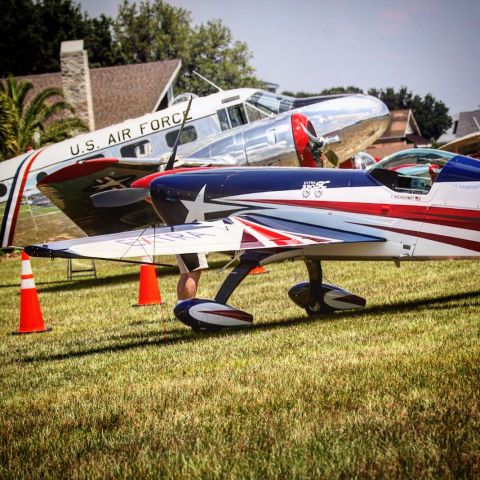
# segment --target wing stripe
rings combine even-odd
[[[28,155],[22,161],[17,169],[11,188],[10,193],[5,210],[0,233],[1,247],[6,247],[12,245],[13,241],[18,214],[25,186],[29,172],[35,160],[43,150],[43,149],[34,154]]]
[[[249,199],[248,201],[254,203],[268,203],[278,205],[295,206],[329,210],[335,210],[350,213],[363,214],[417,221],[476,231],[480,231],[480,210],[458,208],[430,206],[403,205],[363,203],[359,202],[344,202],[312,200]]]

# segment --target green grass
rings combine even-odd
[[[10,335],[18,326],[20,260],[8,258],[0,262],[1,321],[0,328],[0,478],[366,478],[480,478],[480,304],[479,263],[469,261],[405,264],[399,270],[391,263],[357,262],[324,262],[326,279],[368,298],[365,312],[333,314],[321,319],[310,319],[287,298],[288,287],[307,278],[302,262],[271,265],[268,274],[248,277],[232,297],[230,303],[255,315],[255,326],[246,330],[199,336],[173,318],[177,270],[160,269],[160,287],[167,304],[162,307],[131,308],[137,297],[138,267],[97,263],[100,279],[66,282],[66,265],[63,261],[31,260],[46,324],[54,328],[51,333],[19,336]],[[211,269],[201,280],[200,297],[212,297],[224,275]],[[225,258],[218,256],[211,263],[218,268]]]

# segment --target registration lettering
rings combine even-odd
[[[195,240],[206,237],[215,237],[215,235],[210,233],[192,232],[185,231],[187,232],[169,232],[161,234],[153,235],[141,236],[137,238],[130,238],[117,240],[116,242],[122,244],[132,246],[146,246],[156,244],[180,242]]]

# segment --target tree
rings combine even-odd
[[[171,6],[162,0],[155,0],[151,2],[143,1],[138,5],[124,0],[114,24],[114,33],[124,63],[139,63],[177,58],[182,60],[182,69],[177,85],[178,91],[191,91],[201,95],[211,92],[212,87],[194,75],[193,70],[197,71],[221,87],[228,88],[259,85],[259,81],[254,77],[254,70],[249,63],[251,55],[245,43],[234,40],[231,31],[219,20],[210,21],[195,28],[191,26],[191,15],[187,10]]]
[[[82,13],[79,5],[71,0],[2,0],[2,19],[0,26],[0,76],[4,77],[11,74],[16,76],[60,71],[59,54],[61,41],[84,39],[89,55],[89,59],[92,64],[105,66],[118,64],[120,60],[112,35],[112,20],[102,15],[99,19],[90,19],[87,14]]]
[[[91,68],[118,65],[123,64],[119,47],[113,36],[113,20],[109,17],[102,14],[99,18],[90,19],[85,15],[84,32],[84,37],[85,42],[84,46],[87,52],[90,66]]]
[[[26,151],[28,147],[37,148],[46,144],[59,142],[79,132],[88,130],[85,124],[79,119],[71,115],[64,116],[68,112],[73,113],[73,107],[63,100],[63,95],[60,89],[54,88],[47,88],[35,95],[27,105],[25,101],[29,92],[33,87],[32,83],[27,81],[17,82],[11,75],[6,81],[0,83],[0,160],[4,160],[18,155]]]
[[[380,98],[387,106],[390,110],[403,109],[410,109],[412,110],[422,135],[429,140],[436,140],[452,125],[452,119],[448,114],[449,110],[444,103],[436,99],[429,93],[422,97],[415,95],[403,85],[398,92],[391,87],[380,89],[373,88],[368,90],[368,94]]]
[[[212,87],[192,72],[197,71],[223,89],[246,87],[257,87],[261,84],[254,74],[254,69],[249,63],[251,56],[246,43],[234,40],[232,33],[220,20],[214,20],[201,25],[193,31],[190,41],[190,55],[186,58],[183,70],[177,84],[177,89],[181,91],[192,91],[199,95],[211,93]]]
[[[308,97],[328,95],[351,94],[363,94],[363,90],[357,87],[353,86],[342,87],[341,85],[337,87],[333,87],[325,89],[318,93],[314,93],[301,91],[296,93],[289,91],[281,92],[285,95],[292,96],[298,98],[303,98]]]
[[[138,7],[135,2],[131,4],[125,0],[120,7],[114,26],[115,39],[118,43],[121,57],[125,64],[140,63],[177,58],[185,59],[188,55],[190,45],[191,27],[190,13],[183,9],[170,6],[161,0],[157,0],[151,3],[147,1],[141,1]]]

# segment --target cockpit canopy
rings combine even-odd
[[[411,149],[395,153],[385,158],[370,169],[370,175],[378,181],[394,191],[413,194],[427,194],[442,169],[455,154],[448,152],[430,149]]]

